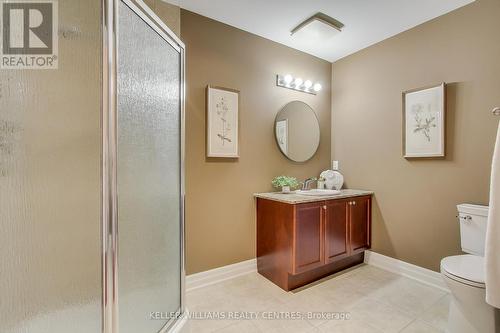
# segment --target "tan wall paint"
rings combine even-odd
[[[143,0],[167,26],[178,36],[180,36],[180,7],[168,3],[162,0]]]
[[[186,156],[186,184],[187,270],[188,274],[238,262],[255,257],[255,236],[254,203],[251,193],[271,190],[270,182],[273,177],[282,174],[289,174],[302,179],[316,175],[329,166],[330,152],[330,117],[331,99],[330,92],[331,64],[327,62],[295,50],[190,12],[181,10],[181,37],[186,45],[187,73]],[[239,160],[205,159],[205,89],[208,84],[232,88],[240,90],[240,156]],[[317,154],[309,161],[303,164],[290,162],[280,152],[274,138],[273,127],[275,117],[280,108],[292,100],[301,100],[311,105],[318,115],[321,125],[321,143]],[[321,82],[325,89],[316,96],[275,87],[275,74],[288,72]]]
[[[500,0],[479,0],[472,4],[422,25],[334,63],[333,68],[332,113],[332,156],[339,161],[349,187],[375,190],[373,234],[373,250],[383,254],[436,270],[442,257],[460,253],[459,226],[456,217],[456,204],[466,202],[487,204],[491,158],[498,120],[490,114],[493,107],[500,105],[500,45],[499,41],[500,23]],[[443,160],[423,160],[409,161],[402,158],[401,128],[402,118],[401,94],[403,90],[444,82],[448,82],[448,111],[447,158]]]

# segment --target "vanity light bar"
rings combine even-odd
[[[294,78],[291,74],[281,75],[278,74],[276,84],[277,86],[285,88],[303,92],[315,95],[322,89],[321,83],[314,83],[310,80],[305,80],[305,81],[301,78]]]

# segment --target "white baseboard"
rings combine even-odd
[[[257,266],[256,259],[251,259],[249,260],[233,264],[198,273],[186,276],[186,291],[190,291],[237,277],[243,275],[255,272],[257,271]]]
[[[365,251],[365,258],[364,260],[366,264],[375,266],[394,273],[420,282],[429,285],[447,292],[451,292],[450,291],[442,278],[440,273],[418,266],[396,259],[371,251]]]
[[[412,279],[448,292],[450,291],[442,278],[440,273],[418,266],[396,259],[371,251],[365,251],[365,263]],[[256,258],[245,261],[229,265],[198,273],[186,276],[186,291],[190,291],[234,278],[257,271]]]

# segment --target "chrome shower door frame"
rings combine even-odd
[[[102,310],[102,333],[119,333],[118,320],[118,235],[117,180],[117,66],[118,56],[117,52],[118,28],[118,4],[122,2],[138,15],[141,19],[176,50],[180,56],[180,172],[180,232],[181,256],[180,261],[181,299],[178,317],[173,318],[166,323],[159,333],[167,332],[179,322],[186,315],[185,300],[185,186],[185,45],[142,0],[102,0],[103,48],[103,68],[102,123],[102,176]]]

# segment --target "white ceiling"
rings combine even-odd
[[[470,3],[475,0],[165,0],[188,10],[288,46],[332,62],[444,14]],[[322,40],[299,40],[290,35],[290,30],[317,12],[322,12],[342,22],[345,26],[341,33],[326,41]]]

